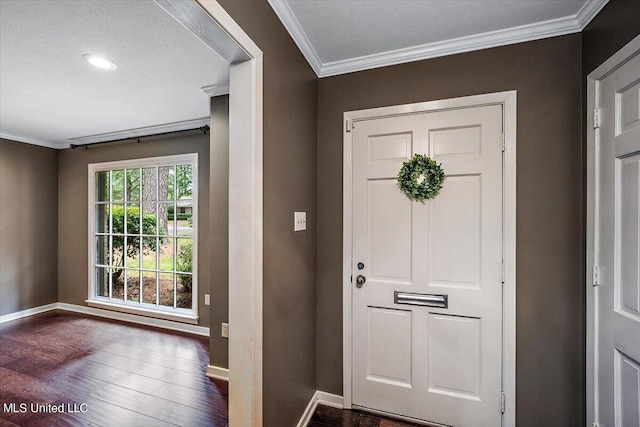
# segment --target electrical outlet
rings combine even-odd
[[[306,212],[294,212],[294,231],[302,231],[306,230]]]
[[[210,304],[210,296],[209,294],[205,294],[204,297],[204,304],[207,306],[211,305]]]
[[[229,324],[223,322],[221,326],[221,336],[224,338],[228,338],[229,336]]]

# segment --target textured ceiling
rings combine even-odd
[[[579,31],[608,0],[341,0],[268,0],[319,76],[329,75],[454,53]]]
[[[68,146],[70,139],[209,117],[209,99],[200,87],[224,83],[228,80],[229,64],[151,0],[50,0],[44,1],[0,0],[0,136],[52,146]],[[119,68],[114,71],[105,71],[90,66],[81,56],[88,53],[101,55],[114,61]]]

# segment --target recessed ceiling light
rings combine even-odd
[[[109,60],[103,57],[96,55],[86,54],[81,57],[94,66],[102,69],[109,70],[113,70],[117,69],[116,64]]]

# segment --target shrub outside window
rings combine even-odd
[[[101,302],[129,308],[155,312],[170,313],[195,318],[197,311],[197,153],[173,156],[93,164],[89,164],[89,237],[90,243],[89,302]]]

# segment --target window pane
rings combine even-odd
[[[108,272],[106,268],[102,267],[96,267],[96,296],[109,297],[108,276]]]
[[[173,166],[165,166],[159,168],[158,173],[158,181],[159,185],[158,190],[158,200],[163,201],[174,200],[175,188],[175,171]]]
[[[142,234],[147,235],[157,235],[157,216],[156,218],[157,204],[154,202],[142,202],[143,215]]]
[[[140,290],[140,270],[126,270],[127,292],[127,301],[135,302],[139,302]]]
[[[111,201],[124,201],[124,170],[112,170],[111,173],[112,190]]]
[[[127,236],[127,247],[128,245],[127,256],[125,262],[125,266],[128,268],[141,268],[140,261],[140,237],[133,237]]]
[[[140,201],[140,192],[141,188],[140,183],[140,169],[126,169],[126,181],[127,201]]]
[[[157,168],[144,168],[142,171],[142,201],[153,201],[157,200],[157,183],[158,177],[157,172]]]
[[[164,236],[171,235],[173,230],[173,215],[169,215],[169,207],[174,205],[172,202],[159,202],[157,205],[157,209],[158,231],[159,235]]]
[[[112,290],[112,299],[124,300],[124,270],[120,268],[114,268],[111,270],[112,274],[111,276]]]
[[[193,201],[190,199],[185,199],[183,198],[176,203],[178,225],[177,230],[177,235],[192,235],[192,221]]]
[[[95,201],[109,201],[109,171],[101,171],[95,173]]]
[[[124,258],[125,236],[115,236],[115,235],[111,237],[112,241],[110,265],[116,267],[124,267]]]
[[[96,233],[108,233],[109,209],[109,204],[96,204],[95,209],[95,227]]]
[[[177,293],[177,307],[189,309],[193,308],[192,307],[192,281],[193,277],[191,274],[183,273],[177,273]]]
[[[109,253],[109,236],[96,236],[96,264],[101,265],[109,265],[108,255]]]
[[[177,200],[186,199],[190,199],[193,197],[192,192],[193,187],[192,166],[190,165],[180,165],[176,167]]]
[[[192,264],[193,260],[193,256],[192,239],[188,238],[178,238],[177,241],[178,249],[176,263],[176,271],[183,272],[192,273],[193,271]]]
[[[143,268],[149,270],[157,270],[156,259],[156,250],[158,247],[158,237],[142,237],[143,245]]]
[[[143,302],[145,303],[156,304],[156,272],[152,272],[144,271],[143,274],[143,282],[144,286],[143,293]]]
[[[160,251],[159,270],[166,271],[174,271],[174,247],[175,239],[171,238],[160,238]]]
[[[159,286],[160,290],[159,299],[159,305],[164,306],[174,307],[174,273],[159,273]]]
[[[125,231],[124,226],[125,215],[124,208],[124,204],[111,204],[111,217],[112,225],[111,232],[114,234],[124,234]]]
[[[127,214],[126,229],[126,234],[131,235],[140,235],[140,204],[127,204],[127,209],[126,216]]]

